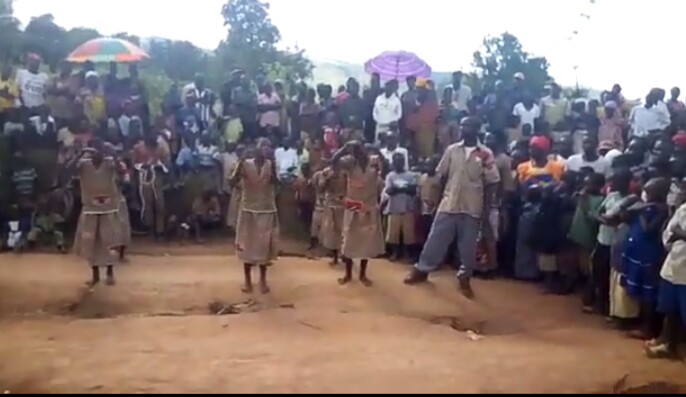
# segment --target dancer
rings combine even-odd
[[[120,197],[116,182],[117,176],[117,163],[112,152],[107,150],[100,139],[93,139],[90,144],[77,158],[73,165],[79,173],[82,199],[82,208],[78,223],[74,245],[74,253],[87,260],[92,270],[92,279],[88,284],[95,287],[100,281],[100,267],[106,267],[106,284],[110,286],[115,284],[114,264],[118,261],[112,249],[120,244],[120,222],[118,216]]]
[[[255,155],[251,156],[247,153],[237,166],[231,181],[234,187],[239,182],[242,187],[241,204],[240,202],[235,242],[238,257],[244,264],[245,283],[242,290],[246,293],[252,293],[253,289],[252,280],[252,267],[259,266],[260,271],[260,291],[264,294],[271,292],[267,280],[267,269],[277,257],[278,253],[277,242],[279,234],[279,228],[275,196],[275,186],[277,182],[277,176],[274,162],[271,158],[268,141],[260,140],[257,145]]]
[[[332,255],[332,261],[329,263],[333,266],[338,265],[341,244],[343,219],[344,215],[344,200],[346,192],[346,183],[344,175],[339,168],[332,164],[323,170],[323,176],[318,182],[323,183],[324,199],[324,212],[321,230],[321,245],[326,249],[330,251]]]
[[[440,266],[452,242],[456,238],[461,261],[461,266],[457,276],[459,280],[462,293],[468,298],[473,297],[470,281],[476,262],[476,250],[484,208],[490,208],[500,177],[491,150],[479,143],[478,136],[482,123],[475,116],[462,119],[460,127],[463,141],[452,145],[447,149],[437,168],[437,174],[441,177],[444,187],[443,197],[427,240],[418,262],[411,274],[406,278],[405,283],[410,285],[427,281],[428,274]]]
[[[350,141],[332,157],[333,166],[339,165],[345,174],[347,185],[346,197],[344,201],[345,209],[343,220],[342,243],[341,254],[346,267],[345,276],[338,281],[342,285],[349,283],[352,279],[353,260],[360,259],[360,270],[359,279],[365,286],[370,287],[373,283],[367,276],[367,268],[369,259],[374,258],[384,253],[384,244],[378,200],[380,195],[380,185],[379,168],[373,164],[363,145],[357,141]]]

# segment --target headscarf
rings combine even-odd
[[[673,136],[672,141],[673,142],[675,146],[686,149],[686,133],[680,132]]]
[[[420,77],[421,78],[417,78],[415,85],[416,88],[421,88],[423,89],[428,87],[428,80]]]
[[[550,140],[546,137],[542,136],[535,136],[530,139],[530,146],[533,147],[537,148],[541,150],[548,151],[551,149],[551,144]]]

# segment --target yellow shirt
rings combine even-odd
[[[88,89],[84,89],[82,93],[82,100],[84,113],[92,125],[99,125],[101,121],[106,120],[106,107],[104,95],[99,91],[94,92]]]
[[[0,110],[5,110],[16,106],[16,100],[19,94],[18,89],[16,82],[12,79],[4,81],[0,79],[0,91],[7,90],[10,95],[14,97],[14,99],[8,99],[4,97],[0,96]]]

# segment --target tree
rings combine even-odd
[[[40,54],[48,65],[55,66],[64,58],[68,50],[65,46],[66,31],[61,27],[55,23],[54,18],[52,14],[45,14],[40,16],[32,18],[24,31],[24,49],[28,52],[34,52]]]
[[[548,73],[549,64],[546,58],[533,56],[524,50],[517,37],[505,31],[502,35],[495,37],[488,37],[484,39],[482,49],[474,53],[473,65],[476,69],[482,83],[493,87],[496,81],[500,80],[507,84],[511,84],[514,74],[520,72],[525,75],[525,84],[532,94],[538,95],[542,92],[544,87],[551,79]]]
[[[126,32],[120,32],[113,35],[113,37],[128,41],[138,46],[140,46],[140,37],[135,35],[131,35]]]
[[[193,79],[195,74],[205,70],[208,56],[204,51],[187,41],[157,40],[157,39],[150,42],[148,51],[152,62],[157,65],[173,80],[187,81]]]
[[[222,8],[222,14],[225,26],[229,28],[227,39],[220,43],[217,53],[226,70],[234,68],[244,69],[248,74],[254,75],[259,72],[268,73],[274,68],[288,71],[302,78],[307,77],[311,74],[313,66],[301,50],[278,50],[277,45],[282,38],[279,29],[273,24],[269,15],[269,4],[260,0],[229,0]]]
[[[79,46],[88,41],[94,39],[98,38],[102,36],[97,30],[88,28],[74,28],[66,32],[63,47],[67,51],[64,55],[65,57]]]
[[[13,0],[0,0],[0,62],[11,60],[16,61],[21,51],[22,43],[22,33],[19,27],[19,22],[13,15]]]

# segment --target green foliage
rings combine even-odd
[[[22,44],[22,33],[19,27],[19,21],[13,17],[13,0],[0,0],[0,62],[16,60],[20,55]]]
[[[546,58],[533,56],[524,50],[517,37],[505,31],[501,36],[484,38],[482,49],[474,53],[473,65],[477,70],[478,76],[481,83],[492,87],[498,79],[507,85],[512,82],[514,74],[520,72],[524,74],[526,87],[535,95],[541,94],[545,86],[551,79],[548,73],[549,64]]]
[[[41,55],[47,64],[53,67],[57,65],[65,56],[65,52],[69,51],[65,47],[66,30],[55,23],[54,18],[52,14],[45,14],[31,19],[29,23],[26,27],[23,34],[23,47],[26,52],[34,52]]]
[[[208,60],[208,54],[191,43],[187,41],[157,40],[152,40],[149,46],[148,52],[151,58],[151,61],[160,66],[169,78],[176,80],[186,81],[191,80],[196,73],[205,71]]]
[[[138,46],[140,46],[140,37],[135,35],[131,35],[125,32],[120,32],[115,34],[111,37],[114,37],[120,39],[125,40]]]
[[[217,50],[218,59],[223,65],[225,70],[240,68],[253,76],[259,73],[266,73],[277,74],[284,78],[291,76],[297,78],[305,78],[311,75],[313,67],[312,63],[304,56],[304,51],[298,49],[282,51],[276,48],[281,39],[280,31],[272,22],[269,16],[269,4],[259,0],[229,0],[222,8],[222,15],[229,30],[227,39],[222,42]]]

